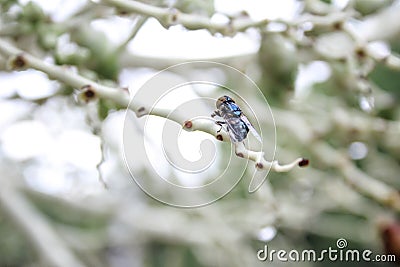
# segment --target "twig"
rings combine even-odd
[[[326,165],[334,168],[338,170],[346,183],[362,194],[367,196],[373,199],[377,202],[390,207],[400,213],[400,195],[397,190],[382,182],[372,177],[358,169],[354,165],[347,157],[336,150],[329,145],[322,142],[318,142],[312,146],[311,152]]]
[[[379,12],[369,16],[364,20],[357,26],[357,34],[367,41],[385,40],[386,39],[392,38],[397,35],[400,30],[400,21],[398,18],[400,11],[400,6],[396,0],[393,4],[383,9]]]
[[[104,158],[105,149],[104,140],[102,139],[100,139],[101,145],[101,159],[99,163],[96,166],[97,171],[98,175],[98,179],[100,183],[101,183],[104,188],[105,189],[109,189],[108,185],[104,179],[101,169],[101,165],[105,162],[105,156]]]
[[[129,36],[119,45],[117,49],[120,51],[124,50],[129,43],[131,41],[132,41],[146,21],[147,21],[147,17],[140,16],[137,20]]]
[[[9,61],[11,69],[18,70],[29,68],[35,69],[46,73],[50,78],[55,79],[76,88],[82,88],[90,92],[91,88],[95,94],[93,97],[97,96],[103,98],[109,99],[122,106],[128,106],[130,99],[128,93],[123,90],[101,85],[70,71],[65,68],[53,65],[35,57],[19,49],[7,42],[0,40],[0,53],[11,59]]]
[[[362,30],[364,26],[360,26],[356,28],[351,25],[347,23],[343,23],[342,30],[348,34],[352,38],[355,43],[355,53],[359,56],[357,57],[365,58],[369,57],[370,58],[377,62],[380,62],[384,64],[388,67],[395,70],[400,70],[400,58],[396,55],[392,53],[388,53],[387,55],[382,55],[379,53],[377,53],[372,49],[369,46],[370,37],[363,32]],[[363,23],[369,25],[368,20]],[[361,32],[360,30],[361,27]]]
[[[225,35],[232,35],[237,32],[245,30],[252,27],[260,27],[266,25],[271,21],[267,19],[259,21],[254,21],[249,18],[245,18],[235,19],[227,23],[217,23],[212,21],[207,17],[194,14],[187,14],[179,11],[173,8],[166,8],[158,7],[137,1],[117,0],[102,0],[101,3],[105,5],[116,7],[121,9],[125,12],[132,12],[157,19],[161,24],[167,27],[178,24],[182,25],[188,29],[193,30],[202,29],[206,29],[213,33],[218,32]]]

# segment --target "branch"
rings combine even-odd
[[[128,106],[130,100],[129,96],[125,91],[110,87],[101,85],[70,71],[66,68],[53,65],[35,57],[0,39],[0,54],[2,54],[9,58],[9,67],[14,70],[22,70],[28,68],[36,69],[45,73],[51,78],[65,83],[75,88],[83,88],[88,92],[93,89],[92,93],[95,93],[99,97],[109,99],[122,106]],[[89,92],[88,97],[91,96]],[[90,97],[96,96],[94,95]]]
[[[174,8],[166,8],[158,7],[137,1],[127,0],[102,0],[101,3],[103,4],[121,9],[125,12],[132,12],[157,19],[161,24],[168,28],[170,26],[178,24],[182,25],[188,29],[193,30],[202,29],[206,29],[213,33],[219,32],[224,35],[233,35],[237,32],[244,31],[249,28],[254,27],[259,27],[267,25],[271,20],[266,19],[259,21],[254,21],[247,17],[246,18],[234,19],[227,23],[216,23],[212,21],[208,17],[192,14],[183,13]]]
[[[219,128],[211,118],[198,118],[191,120],[187,120],[179,115],[173,115],[170,110],[157,108],[152,109],[139,103],[131,102],[128,94],[125,90],[121,89],[104,86],[81,76],[64,68],[47,63],[17,48],[6,42],[0,40],[0,54],[7,55],[10,59],[10,65],[12,69],[19,70],[17,69],[32,68],[44,72],[51,78],[56,79],[76,88],[82,88],[81,98],[87,102],[92,100],[98,97],[111,100],[125,108],[131,109],[139,117],[146,115],[150,115],[159,116],[174,121],[183,126],[184,130],[191,131],[199,130],[210,134],[220,141],[230,142],[229,134],[223,132],[219,132]],[[302,159],[298,159],[287,165],[279,165],[277,161],[269,162],[263,158],[264,153],[247,150],[244,146],[239,148],[237,144],[235,144],[237,155],[256,162],[258,169],[271,169],[278,172],[288,172],[296,166],[302,167],[308,165],[308,160]]]
[[[400,5],[396,2],[377,13],[369,16],[358,25],[357,30],[358,35],[362,37],[365,40],[370,41],[383,40],[393,38],[400,32],[400,21],[398,17],[400,13]]]
[[[311,147],[313,154],[326,165],[339,170],[345,182],[357,191],[371,198],[382,205],[388,206],[400,213],[400,195],[398,191],[390,186],[370,176],[359,169],[345,156],[329,145],[322,142],[318,142]]]
[[[134,38],[137,34],[146,21],[147,21],[148,17],[139,17],[136,22],[128,37],[117,47],[118,51],[123,51],[126,47]]]
[[[366,58],[368,57],[372,59],[377,62],[380,62],[385,65],[389,68],[399,71],[400,69],[400,57],[390,52],[383,54],[373,49],[369,45],[369,36],[362,32],[362,26],[360,32],[360,27],[355,28],[347,23],[345,23],[341,29],[348,34],[352,38],[355,43],[355,51],[354,51],[359,58]],[[385,32],[384,30],[379,32]],[[365,23],[369,24],[366,21]],[[400,27],[399,30],[400,32]],[[372,72],[372,67],[371,70]]]

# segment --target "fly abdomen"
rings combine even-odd
[[[233,140],[231,141],[237,142],[241,142],[246,138],[249,131],[248,127],[247,126],[240,118],[241,117],[233,116],[229,116],[229,115],[224,118],[227,123],[227,128],[229,132],[230,136]]]

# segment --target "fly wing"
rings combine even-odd
[[[240,117],[242,121],[246,124],[248,128],[255,138],[261,143],[262,143],[261,137],[260,136],[248,119],[245,115],[241,114],[243,115]]]
[[[240,117],[234,116],[230,116],[232,117],[226,117],[225,119],[227,127],[228,132],[230,137],[233,142],[240,142],[244,140],[247,136],[248,131],[247,127]]]

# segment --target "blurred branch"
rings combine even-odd
[[[68,267],[72,266],[77,267],[81,267],[86,266],[80,262],[60,238],[45,218],[40,215],[39,211],[36,210],[25,197],[10,184],[6,181],[10,177],[2,177],[2,183],[0,187],[0,203],[2,207],[12,218],[15,222],[32,242],[33,246],[39,253],[49,266],[62,267]]]
[[[398,17],[400,13],[400,5],[396,2],[389,6],[378,13],[369,16],[358,25],[357,30],[357,34],[365,40],[368,41],[384,40],[386,39],[393,38],[400,33],[400,21]]]
[[[147,55],[143,55],[129,51],[124,51],[120,57],[119,63],[124,67],[148,67],[160,70],[178,64],[183,63],[188,61],[188,59],[176,57],[166,56],[164,57]],[[243,69],[247,66],[257,58],[257,50],[247,53],[224,56],[206,57],[197,58],[193,57],[192,60],[212,61],[222,63],[234,67],[238,69]]]
[[[183,13],[174,8],[166,8],[158,7],[137,1],[117,0],[102,0],[101,3],[110,6],[116,7],[123,10],[125,12],[132,12],[155,18],[163,25],[168,28],[170,26],[180,24],[190,30],[205,29],[209,30],[212,34],[218,32],[225,35],[232,35],[237,32],[244,31],[249,28],[254,27],[259,27],[267,25],[271,20],[266,19],[259,21],[254,21],[247,17],[246,18],[234,19],[227,23],[217,23],[212,21],[207,17],[194,14],[189,14]]]
[[[364,36],[362,30],[360,33],[360,27],[354,27],[348,24],[344,24],[342,29],[352,38],[355,43],[355,51],[354,51],[359,58],[369,58],[377,62],[381,62],[389,68],[399,71],[400,69],[400,57],[392,53],[383,54],[375,51],[369,46],[368,36]],[[372,68],[369,70],[371,71],[374,69]],[[400,33],[400,28],[399,31]]]
[[[128,44],[132,41],[146,21],[147,21],[148,17],[146,17],[140,16],[137,20],[131,32],[127,38],[119,45],[118,50],[121,51],[125,49]]]
[[[400,212],[400,195],[398,191],[390,186],[370,176],[359,169],[344,155],[324,142],[317,142],[312,147],[311,152],[327,166],[337,169],[341,173],[344,181],[357,191],[373,199],[380,204],[393,208],[395,211]]]
[[[305,145],[312,144],[309,148],[314,157],[328,167],[338,170],[345,182],[358,192],[369,197],[380,204],[390,207],[400,213],[400,195],[396,189],[358,169],[346,154],[334,148],[320,140],[334,131],[336,135],[345,134],[345,136],[352,134],[358,133],[357,138],[365,139],[379,134],[384,144],[394,150],[399,149],[395,136],[398,136],[399,130],[397,123],[378,118],[372,118],[365,116],[361,116],[354,112],[350,113],[340,108],[337,108],[329,114],[323,114],[323,118],[329,118],[325,124],[321,125],[314,123],[305,121],[303,116],[293,112],[274,109],[274,116],[278,126],[286,128],[297,140]],[[315,114],[323,111],[309,110]],[[296,124],[290,123],[296,120]],[[319,119],[318,115],[315,120]]]
[[[95,95],[87,94],[89,98],[99,97],[108,99],[122,106],[128,106],[130,99],[128,93],[122,90],[106,86],[96,83],[65,68],[53,65],[35,57],[17,48],[11,44],[0,39],[0,53],[9,58],[10,68],[14,70],[20,70],[28,68],[36,69],[45,73],[51,78],[65,83],[75,88],[82,88],[87,90],[86,92],[96,93]]]

